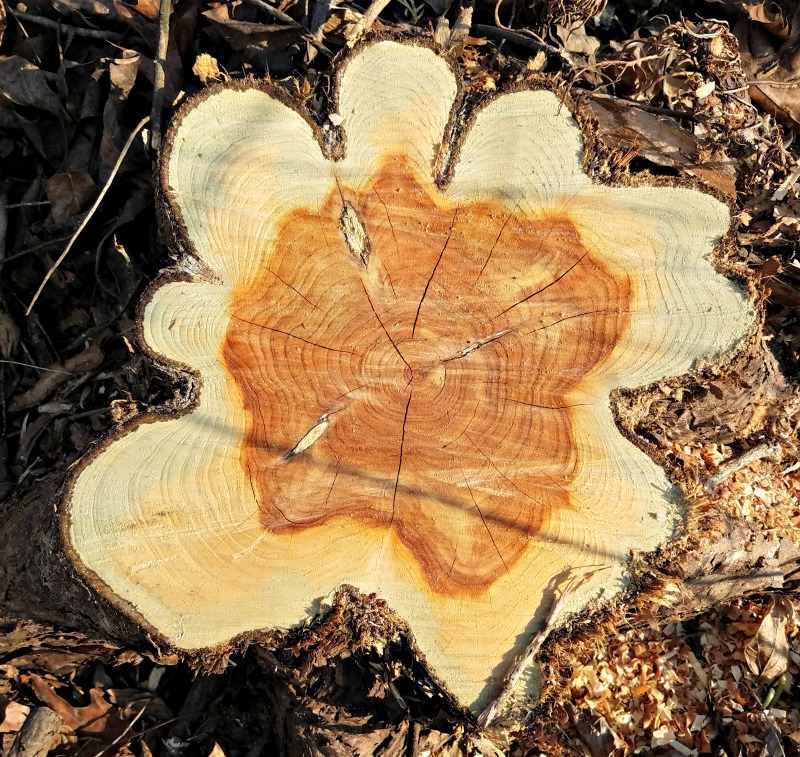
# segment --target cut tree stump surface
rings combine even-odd
[[[141,342],[163,364],[195,375],[194,402],[171,417],[152,416],[123,428],[76,468],[65,495],[62,520],[70,555],[94,586],[159,638],[180,650],[222,647],[239,634],[300,624],[341,583],[380,595],[408,624],[433,671],[463,704],[479,707],[496,692],[503,675],[546,615],[559,580],[601,567],[571,600],[571,611],[620,590],[630,550],[650,550],[669,539],[682,513],[681,494],[656,463],[618,431],[609,394],[679,375],[721,358],[752,332],[758,318],[747,294],[712,266],[713,251],[729,231],[729,208],[709,194],[678,186],[606,186],[586,175],[582,129],[558,96],[545,89],[520,89],[488,100],[463,124],[458,70],[428,46],[383,39],[360,46],[339,67],[332,114],[322,128],[268,84],[234,83],[208,90],[184,106],[169,134],[162,161],[162,188],[184,258],[177,269],[152,286],[142,311]]]

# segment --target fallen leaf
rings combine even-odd
[[[103,692],[98,689],[91,689],[89,693],[90,699],[90,704],[83,707],[75,707],[58,695],[50,683],[41,676],[31,673],[28,677],[35,694],[40,701],[62,717],[66,726],[74,731],[82,731],[88,733],[103,733],[109,725],[109,713],[113,706],[104,699]]]
[[[749,669],[764,681],[769,681],[776,678],[786,671],[788,663],[788,641],[786,629],[787,622],[793,618],[794,612],[793,606],[789,599],[781,594],[773,597],[767,613],[764,617],[755,636],[745,647],[744,652]]]
[[[53,77],[20,56],[11,56],[0,56],[0,94],[17,105],[30,107],[59,116],[64,114],[60,98],[49,86],[48,81]]]
[[[581,100],[590,108],[592,117],[597,121],[597,134],[603,142],[619,150],[623,149],[657,165],[668,166],[696,177],[732,199],[736,197],[736,176],[735,163],[724,153],[710,154],[710,148],[684,129],[672,118],[651,114],[623,100],[600,94],[593,94]]]
[[[282,24],[265,24],[247,21],[240,21],[229,17],[229,6],[221,5],[210,10],[205,11],[201,14],[211,21],[225,42],[235,51],[241,51],[251,45],[257,45],[261,43],[266,43],[292,28]],[[298,36],[296,30],[294,36]]]
[[[8,405],[8,410],[12,412],[40,404],[62,384],[75,375],[94,371],[101,363],[104,356],[98,345],[94,343],[83,352],[60,363],[53,364],[29,390],[16,395]]]
[[[0,310],[0,355],[4,358],[9,358],[15,350],[20,338],[20,331],[13,319],[6,313]]]
[[[778,4],[772,0],[768,0],[768,2],[752,3],[747,3],[743,2],[742,5],[751,20],[762,24],[766,27],[768,31],[782,39],[786,39],[789,35],[790,31],[790,26],[785,17],[784,17]]]
[[[124,50],[121,57],[109,63],[109,76],[110,84],[108,96],[103,111],[103,133],[100,148],[100,155],[106,166],[113,166],[117,159],[122,148],[129,136],[130,130],[124,127],[120,122],[122,113],[137,77],[141,55],[131,50]]]
[[[569,52],[581,54],[585,56],[591,62],[600,46],[600,40],[587,34],[583,23],[578,23],[570,27],[564,27],[556,24],[556,33],[562,43],[565,50]]]
[[[210,82],[219,81],[222,77],[217,60],[209,54],[203,53],[198,55],[192,68],[192,72],[197,76],[205,86]]]
[[[136,0],[134,9],[150,20],[156,20],[159,15],[159,10],[160,4],[158,0]]]
[[[67,173],[56,174],[47,181],[45,188],[51,207],[52,216],[55,221],[60,222],[76,215],[90,206],[98,194],[98,188],[90,175],[83,171],[75,171]]]
[[[114,7],[112,0],[52,0],[53,7],[61,13],[66,16],[78,14],[92,16],[116,17],[117,13]]]
[[[3,719],[0,722],[0,733],[13,733],[19,731],[30,712],[30,707],[14,701],[8,701],[3,698],[0,701],[0,715]]]

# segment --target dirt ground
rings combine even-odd
[[[30,0],[0,7],[0,498],[20,497],[48,476],[60,475],[113,426],[182,392],[143,357],[133,335],[138,296],[171,259],[155,225],[152,123],[136,128],[152,110],[154,91],[164,97],[164,124],[182,101],[213,81],[268,76],[319,114],[326,108],[331,63],[367,7],[348,0],[284,0],[279,6],[257,1],[176,0],[170,19],[164,86],[153,86],[159,35],[157,0]],[[782,374],[787,398],[800,375],[800,145],[800,6],[794,0],[689,2],[674,0],[476,0],[475,6],[450,0],[392,0],[371,29],[428,34],[462,61],[469,95],[474,99],[531,76],[548,74],[587,102],[598,122],[597,170],[695,177],[735,202],[740,212],[737,263],[759,274],[767,292],[764,346]],[[27,717],[44,706],[62,718],[53,755],[385,755],[487,754],[469,718],[455,708],[415,658],[402,631],[376,648],[349,604],[315,625],[312,642],[237,655],[220,674],[199,674],[183,663],[166,665],[104,642],[45,627],[6,625],[0,638],[0,737],[6,755]],[[796,582],[791,575],[779,594],[759,594],[677,623],[616,627],[583,646],[576,640],[569,663],[552,657],[545,669],[545,696],[526,731],[515,730],[499,748],[512,755],[702,754],[770,756],[800,754],[800,635]],[[780,534],[800,535],[797,414],[757,415],[756,405],[770,378],[744,369],[731,384],[665,392],[635,431],[661,445],[690,480],[713,474],[722,463],[774,437],[780,440],[780,460],[756,463],[734,474],[723,507]],[[733,419],[714,412],[714,401],[739,391],[743,410]]]

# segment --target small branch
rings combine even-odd
[[[780,460],[782,453],[780,445],[775,441],[763,443],[737,457],[730,460],[720,466],[717,473],[706,480],[704,487],[708,493],[713,492],[718,486],[739,470],[761,459]]]
[[[76,36],[95,39],[117,43],[121,43],[125,35],[114,32],[101,30],[87,29],[62,23],[62,22],[15,9],[10,4],[6,3],[6,8],[13,17],[19,21],[25,21],[38,26],[49,29],[68,32]]]
[[[29,714],[17,735],[8,753],[8,757],[44,757],[49,753],[56,735],[59,731],[63,723],[62,717],[48,707],[37,707]]]
[[[489,727],[511,694],[521,676],[530,665],[552,629],[554,621],[573,594],[597,573],[609,568],[603,566],[596,567],[581,575],[571,578],[561,592],[559,598],[554,601],[542,627],[529,643],[524,652],[516,661],[507,674],[499,692],[478,717],[477,724],[483,728]]]
[[[481,24],[473,24],[472,30],[476,36],[481,36],[500,41],[506,41],[535,52],[543,51],[548,54],[559,58],[565,67],[573,68],[573,61],[570,54],[553,46],[535,39],[519,32]]]
[[[154,90],[150,120],[151,120],[151,146],[153,150],[159,150],[161,142],[161,125],[165,92],[166,66],[169,38],[169,25],[171,5],[171,0],[160,0],[159,11],[159,32],[157,52],[154,61]]]
[[[145,117],[135,127],[125,144],[109,177],[94,203],[73,235],[62,253],[49,270],[33,297],[26,311],[26,316],[30,314],[46,284],[66,257],[80,234],[93,216],[112,184],[134,140],[143,127],[149,122],[150,117]]]
[[[6,181],[0,183],[0,261],[5,260],[6,248],[6,244],[8,225],[8,207],[7,202],[10,184]]]
[[[687,111],[677,110],[658,106],[654,106],[624,97],[598,92],[592,92],[589,99],[606,100],[625,103],[625,106],[638,109],[656,115],[660,115],[670,117],[677,119],[685,119],[695,122],[699,121],[696,115]]]
[[[347,35],[347,43],[348,47],[353,47],[363,34],[369,30],[378,18],[380,14],[388,5],[391,0],[373,0],[360,20],[356,23]]]
[[[303,32],[303,39],[314,47],[325,56],[330,59],[334,58],[334,53],[323,44],[315,38],[307,28],[287,14],[272,6],[262,0],[244,0],[249,4],[262,10],[276,19],[286,24]]]

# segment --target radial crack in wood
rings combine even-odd
[[[272,87],[232,82],[206,91],[183,107],[166,138],[160,177],[170,220],[193,259],[150,290],[141,316],[142,343],[154,356],[199,377],[194,405],[174,417],[130,424],[79,465],[64,496],[63,530],[74,561],[97,588],[162,640],[185,650],[224,646],[239,633],[298,625],[318,600],[343,583],[380,595],[406,620],[431,668],[462,703],[481,709],[549,612],[557,575],[595,571],[568,602],[570,612],[621,589],[630,550],[651,550],[669,539],[682,512],[681,494],[658,465],[618,431],[608,396],[613,390],[663,380],[722,358],[756,328],[756,312],[745,293],[714,268],[712,255],[731,224],[728,207],[708,194],[682,186],[603,186],[584,172],[582,130],[561,99],[548,90],[522,89],[488,100],[462,125],[459,72],[426,44],[376,40],[358,47],[339,67],[333,103],[341,126],[341,145],[324,149],[311,118]]]

